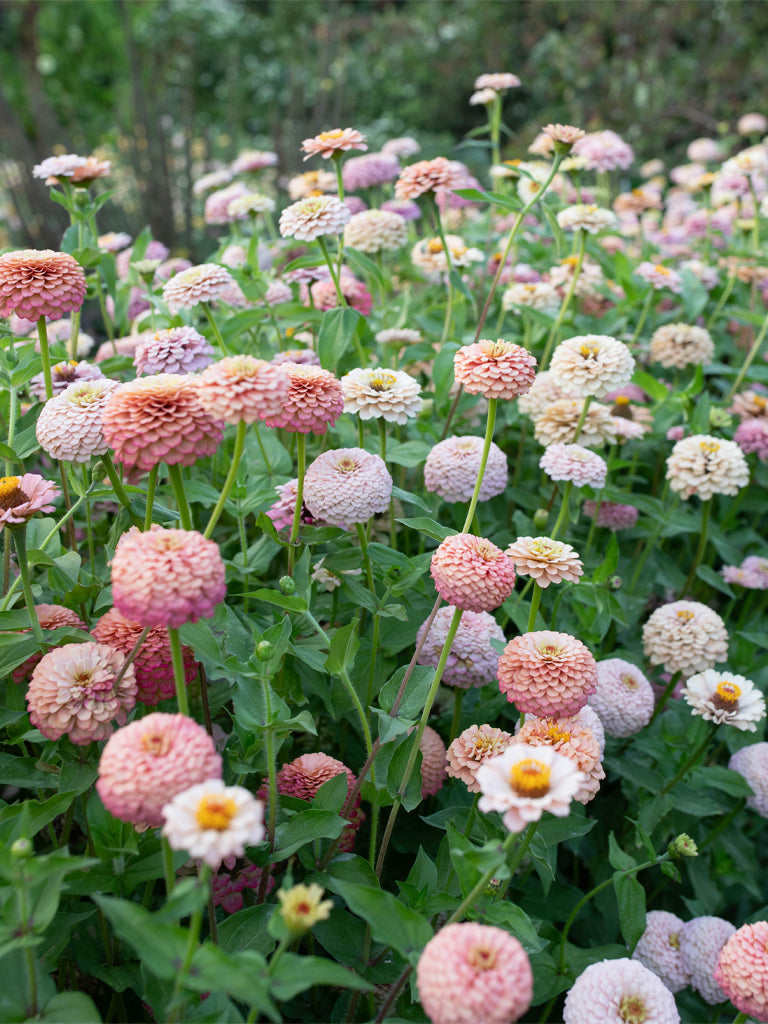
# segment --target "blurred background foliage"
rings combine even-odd
[[[475,76],[485,71],[514,71],[524,84],[504,101],[508,154],[519,156],[543,124],[557,120],[591,129],[613,127],[633,145],[639,161],[660,156],[669,167],[684,159],[686,144],[698,136],[728,134],[740,113],[768,106],[768,68],[763,51],[768,32],[768,3],[757,0],[320,0],[0,0],[0,226],[0,244],[56,247],[64,225],[42,182],[30,178],[32,165],[57,152],[97,153],[115,161],[117,196],[103,229],[137,231],[144,224],[178,252],[208,252],[199,200],[191,196],[194,179],[232,160],[243,147],[270,149],[279,153],[281,175],[300,170],[299,141],[326,128],[350,125],[367,132],[373,152],[389,137],[410,133],[420,140],[425,158],[440,154],[462,159],[481,173],[488,162],[484,143],[466,134],[485,123],[484,108],[467,105]]]

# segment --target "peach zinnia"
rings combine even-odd
[[[419,161],[404,168],[395,184],[395,197],[399,200],[411,200],[430,192],[434,192],[440,189],[449,189],[460,186],[462,175],[457,169],[456,164],[443,157],[438,157],[432,160]]]
[[[484,723],[483,725],[473,725],[463,731],[450,745],[446,753],[447,763],[447,774],[464,782],[469,792],[480,793],[480,787],[475,778],[479,766],[489,760],[502,754],[512,741],[513,735]]]
[[[365,136],[355,129],[351,128],[337,129],[322,132],[314,137],[303,140],[301,148],[305,154],[304,161],[317,155],[327,159],[336,158],[343,152],[351,150],[357,150],[364,151],[368,148]]]
[[[219,360],[206,368],[197,380],[198,397],[201,404],[211,417],[233,424],[243,422],[248,424],[281,414],[289,380],[288,375],[281,367],[249,355],[242,354]]]
[[[503,551],[487,539],[468,534],[456,534],[446,538],[433,553],[430,570],[437,590],[441,597],[456,608],[476,612],[490,611],[502,604],[510,595],[514,587],[515,577],[514,564]]]
[[[768,922],[760,921],[753,924],[747,924],[738,929],[725,944],[721,951],[713,977],[736,1008],[742,1012],[750,1015],[761,1021],[768,1021]]]
[[[583,564],[574,548],[567,544],[545,537],[522,537],[506,548],[506,554],[513,560],[518,575],[529,575],[541,589],[565,580],[576,583],[583,574]]]
[[[585,804],[595,797],[606,774],[601,763],[602,753],[598,739],[589,727],[579,727],[570,717],[544,719],[529,715],[511,742],[528,744],[533,747],[549,747],[573,761],[577,768],[584,773],[584,782],[572,799]]]
[[[16,250],[0,255],[0,317],[9,317],[13,313],[27,320],[36,321],[43,317],[58,319],[68,312],[79,310],[85,298],[86,282],[84,270],[70,254],[48,250]]]
[[[526,393],[533,383],[537,361],[526,349],[502,339],[494,340],[482,339],[476,343],[462,347],[454,355],[455,378],[470,394],[481,394],[490,399],[510,399]]]
[[[576,714],[587,702],[587,697],[597,689],[596,663],[592,655],[583,643],[571,635],[549,631],[523,633],[508,644],[499,661],[498,676],[500,690],[524,713],[529,712],[541,717],[559,717]]]
[[[316,366],[289,362],[283,364],[288,376],[288,388],[283,398],[282,408],[279,413],[266,419],[267,426],[283,428],[290,432],[324,434],[329,426],[333,426],[344,410],[344,393],[340,382],[331,372]]]

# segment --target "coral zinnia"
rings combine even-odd
[[[340,381],[330,372],[318,366],[288,362],[283,364],[288,376],[288,388],[283,398],[282,410],[277,414],[266,419],[267,426],[284,428],[290,432],[324,434],[329,426],[333,426],[344,410],[344,395]]]
[[[511,399],[528,391],[535,378],[536,360],[526,349],[502,339],[496,341],[482,339],[476,343],[462,347],[454,355],[455,379],[471,394],[481,394],[490,399]]]
[[[251,356],[242,354],[219,360],[206,368],[197,380],[197,392],[200,403],[210,416],[232,424],[242,422],[249,423],[280,415],[290,379],[282,367]]]
[[[529,575],[543,589],[566,580],[570,582],[577,582],[583,573],[583,564],[574,548],[567,544],[545,537],[521,537],[506,548],[506,554],[514,561],[516,572],[520,575]]]
[[[512,735],[498,728],[485,724],[479,726],[473,725],[463,731],[450,745],[446,753],[447,763],[447,774],[464,782],[469,792],[480,793],[480,787],[475,778],[477,770],[481,764],[502,754],[512,741]]]
[[[42,317],[57,319],[67,312],[80,310],[86,294],[86,282],[84,270],[70,254],[48,250],[17,250],[0,254],[0,317],[8,317],[15,312],[18,316],[31,321],[36,321]]]
[[[497,673],[501,692],[524,713],[530,712],[541,717],[560,717],[575,714],[587,703],[588,696],[596,691],[597,683],[596,663],[592,655],[583,643],[571,635],[549,631],[530,632],[514,638],[507,646],[501,656]]]
[[[446,538],[433,553],[430,570],[437,590],[441,597],[456,608],[475,612],[490,611],[502,604],[513,591],[515,579],[514,564],[503,551],[487,539],[468,534],[456,534]]]
[[[738,929],[728,940],[721,951],[713,976],[726,995],[737,1009],[762,1021],[768,1020],[768,922],[760,921],[754,924],[747,924]]]

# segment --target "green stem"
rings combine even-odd
[[[461,722],[461,715],[463,702],[466,692],[462,687],[454,686],[454,707],[452,720],[449,737],[449,745],[458,736]]]
[[[128,513],[134,526],[142,531],[143,523],[133,511],[131,507],[129,499],[112,460],[110,453],[107,450],[100,458],[107,474],[116,496]]]
[[[161,835],[161,849],[164,877],[167,897],[169,897],[174,890],[175,886],[175,871],[173,863],[173,854],[167,839]]]
[[[471,834],[474,822],[481,793],[477,792],[474,797],[467,820],[463,835],[467,839]]]
[[[254,422],[253,427],[254,431],[260,451],[266,470],[268,476],[271,477],[273,474],[272,468],[260,435],[258,422]]]
[[[706,323],[707,330],[711,330],[718,318],[722,310],[729,298],[734,286],[736,279],[735,273],[728,277],[725,288],[713,312]]]
[[[711,499],[702,502],[702,520],[701,527],[697,549],[690,570],[683,587],[680,596],[681,599],[685,597],[694,579],[697,568],[701,561],[706,548],[708,527],[711,507]]]
[[[105,300],[99,271],[97,271],[95,278],[96,293],[105,330],[108,339],[112,344],[113,350],[113,354],[117,355],[117,348],[114,339],[114,330],[112,322],[107,312]]]
[[[242,419],[237,426],[234,451],[229,471],[219,498],[203,534],[206,539],[210,538],[234,484],[243,451],[247,425]]]
[[[329,271],[336,290],[339,306],[346,307],[348,304],[343,294],[340,284],[340,277],[337,273],[332,260],[330,254],[325,237],[321,235],[317,239]]]
[[[535,624],[542,594],[542,589],[534,580],[534,587],[531,600],[527,630],[529,633],[535,631]]]
[[[586,239],[586,231],[579,229],[578,233],[578,247],[577,260],[568,290],[562,303],[555,322],[552,327],[541,359],[538,368],[538,373],[546,370],[552,348],[555,343],[564,319],[573,297],[581,270],[585,253]]]
[[[472,522],[478,502],[491,445],[495,426],[497,404],[498,400],[491,397],[488,401],[488,408],[485,437],[476,483],[461,533],[467,533]]]
[[[345,668],[342,667],[338,672],[338,676],[345,688],[358,714],[363,732],[367,755],[370,756],[372,749],[372,739],[369,724],[361,701],[355,690],[353,685]],[[372,781],[376,782],[372,766],[371,773]]]
[[[502,98],[501,93],[497,93],[494,98],[488,110],[488,115],[491,143],[491,156],[493,164],[501,164],[500,134]]]
[[[154,508],[154,500],[159,468],[159,464],[156,464],[150,471],[148,479],[146,499],[146,506],[144,524],[144,532],[148,531],[152,524]]]
[[[268,781],[268,801],[266,810],[267,840],[270,853],[274,850],[274,845],[277,811],[277,790],[271,698],[271,689],[268,679],[262,679],[265,704],[265,721],[264,736],[266,769]],[[257,903],[262,904],[267,895],[270,873],[270,864],[263,866],[257,899]]]
[[[441,345],[447,341],[452,320],[453,298],[452,265],[449,251],[445,237],[440,211],[434,192],[429,192],[437,229],[442,245],[442,250],[446,260],[447,302],[444,324],[441,339]]]
[[[178,629],[168,626],[168,632],[169,642],[171,651],[178,711],[189,718],[189,707],[181,641],[179,636]]]
[[[25,601],[28,613],[30,617],[32,632],[36,641],[41,645],[45,645],[45,639],[37,615],[32,591],[27,558],[26,535],[26,523],[17,527],[11,528],[14,542]]]
[[[655,706],[651,717],[648,723],[649,727],[663,710],[671,696],[681,676],[681,671],[673,673],[661,697]]]
[[[565,485],[560,511],[558,517],[550,535],[550,539],[554,540],[566,521],[568,516],[568,509],[569,499],[573,484],[572,480],[568,480]]]
[[[728,405],[742,383],[755,358],[768,330],[768,314],[764,319],[759,333],[755,339],[745,360],[734,382],[725,399],[725,404]]]
[[[294,551],[297,544],[303,504],[303,491],[306,461],[306,435],[297,432],[297,490],[293,521],[289,539],[288,558],[288,569],[290,574],[294,563]]]
[[[526,853],[538,826],[539,821],[533,821],[528,826],[522,838],[518,838],[520,833],[510,832],[502,844],[503,855],[502,863],[514,842],[519,839],[519,842],[509,866],[510,874],[513,875]],[[461,919],[480,893],[484,890],[501,864],[497,863],[487,870],[470,892],[445,923],[446,925],[454,923]]]
[[[53,395],[51,367],[49,347],[46,321],[44,315],[37,320],[37,328],[40,346],[46,397],[46,400],[50,400]]]
[[[631,340],[628,347],[632,348],[638,340],[651,308],[655,295],[655,290],[652,285],[647,294]]]
[[[190,508],[186,497],[180,464],[168,464],[168,470],[178,509],[182,528],[186,530],[194,530]]]
[[[201,300],[200,305],[203,310],[218,345],[220,349],[225,356],[231,355],[228,348],[224,342],[223,338],[214,318],[208,302]]]
[[[91,572],[95,574],[95,565],[96,559],[90,503],[87,498],[85,503],[86,517],[86,524],[87,544],[89,556],[90,568]],[[82,472],[83,488],[87,493],[88,485],[88,475],[85,465],[82,465]]]
[[[168,1018],[169,1024],[173,1024],[178,1018],[179,1013],[183,1007],[183,1003],[180,999],[183,986],[189,973],[193,958],[199,944],[202,920],[202,908],[198,907],[191,916],[188,932],[188,938],[183,962],[176,976]],[[209,885],[210,869],[206,865],[202,865],[199,870],[199,879],[201,884],[206,887]]]
[[[19,866],[16,876],[15,882],[17,910],[21,927],[22,934],[25,935],[32,930],[27,905],[27,885],[28,877],[23,863]],[[24,957],[26,965],[30,1001],[27,1010],[27,1016],[33,1018],[37,1016],[37,986],[35,956],[32,946],[24,946]]]
[[[73,361],[77,361],[77,349],[80,327],[80,319],[81,315],[79,310],[71,312],[70,321],[70,336],[67,344],[69,359]]]
[[[671,781],[663,788],[659,792],[657,796],[662,796],[669,792],[699,760],[709,745],[717,729],[717,723],[712,723],[712,726],[703,740],[686,761]]]

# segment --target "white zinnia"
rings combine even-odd
[[[600,397],[629,383],[634,371],[635,361],[628,347],[618,339],[604,335],[587,335],[569,338],[555,348],[550,367],[552,377],[556,384],[582,397],[591,396]]]
[[[590,234],[596,234],[605,229],[615,229],[618,225],[618,219],[614,213],[607,209],[601,208],[594,204],[575,204],[564,209],[557,214],[557,223],[563,231],[575,231],[580,229]]]
[[[403,424],[419,414],[423,404],[420,396],[421,386],[417,380],[403,371],[357,368],[340,378],[344,396],[344,412],[358,414],[362,420],[381,418],[388,422]]]
[[[689,678],[681,694],[692,709],[692,713],[719,724],[729,724],[742,731],[756,731],[756,723],[766,715],[766,703],[762,695],[751,681],[740,675],[708,669]]]
[[[247,790],[238,786],[226,787],[222,780],[210,780],[191,787],[176,796],[161,809],[165,822],[162,831],[172,849],[185,851],[193,858],[203,861],[215,871],[225,858],[243,856],[246,846],[259,845],[266,835],[264,824],[264,805]]]

